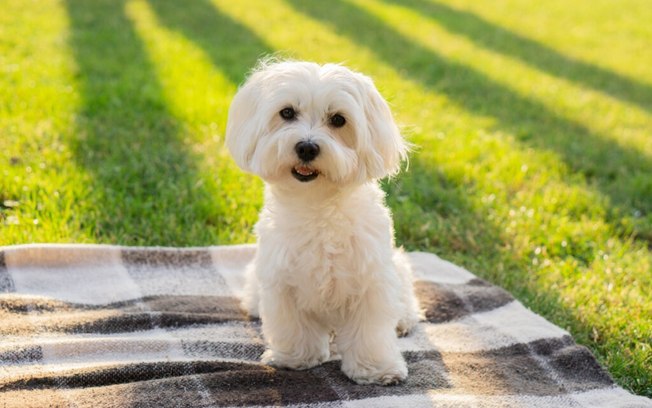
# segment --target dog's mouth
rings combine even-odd
[[[313,180],[317,178],[319,174],[318,170],[308,165],[304,164],[300,164],[292,167],[292,174],[298,181],[303,182],[308,182]]]

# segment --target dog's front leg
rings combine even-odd
[[[338,349],[342,356],[342,371],[354,381],[360,384],[380,384],[384,385],[395,384],[407,378],[408,371],[406,364],[398,348],[396,332],[396,320],[391,317],[392,311],[388,309],[388,303],[377,293],[367,293],[355,307],[351,316],[340,330],[336,338]]]
[[[267,288],[261,292],[261,314],[263,334],[269,347],[262,356],[263,363],[278,367],[285,367],[299,370],[311,368],[327,360],[330,356],[329,345],[329,332],[315,317],[298,309],[293,292],[289,287],[279,289],[273,288]]]

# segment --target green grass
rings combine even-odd
[[[652,8],[643,0],[565,2],[556,0],[543,4],[521,0],[497,0],[489,4],[470,0],[337,0],[326,2],[193,0],[182,5],[172,0],[6,0],[0,22],[0,246],[32,242],[86,242],[188,246],[253,242],[251,231],[261,204],[261,182],[237,169],[222,146],[227,109],[238,84],[260,56],[277,52],[300,59],[343,62],[372,76],[391,104],[409,139],[418,146],[411,158],[409,171],[384,184],[395,218],[397,241],[409,249],[433,251],[508,289],[529,307],[571,332],[578,341],[592,349],[621,386],[652,398],[652,52]]]

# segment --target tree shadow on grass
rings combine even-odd
[[[652,86],[621,75],[605,69],[562,54],[536,41],[529,39],[497,25],[469,11],[458,10],[439,2],[433,1],[403,0],[387,0],[389,2],[398,4],[412,8],[421,14],[435,19],[441,25],[452,32],[462,35],[484,47],[498,52],[518,58],[525,62],[551,74],[583,85],[605,93],[623,101],[635,104],[645,110],[652,111]]]
[[[178,124],[167,110],[161,87],[141,41],[124,13],[125,2],[121,0],[66,0],[65,4],[71,24],[70,44],[77,63],[81,107],[76,119],[77,129],[72,141],[72,148],[78,161],[92,177],[89,196],[93,210],[81,215],[97,241],[132,245],[136,244],[159,245],[192,245],[215,243],[214,225],[218,223],[219,214],[212,208],[210,192],[197,183],[199,179],[194,163],[196,159],[180,139]]]
[[[176,31],[197,44],[206,52],[215,66],[233,83],[237,85],[241,83],[260,57],[273,53],[272,49],[243,26],[229,17],[220,13],[208,0],[195,0],[184,3],[182,8],[177,0],[148,0],[160,20],[168,29]]]
[[[619,217],[636,212],[645,215],[652,212],[652,180],[648,177],[652,172],[652,164],[648,158],[635,149],[624,147],[613,141],[595,134],[580,124],[563,118],[547,109],[543,104],[520,95],[494,82],[479,72],[462,64],[448,60],[440,55],[408,39],[369,13],[344,1],[336,0],[327,3],[288,0],[300,11],[333,27],[335,31],[348,36],[354,41],[372,50],[378,57],[410,79],[422,84],[428,90],[445,95],[454,102],[476,114],[498,119],[497,127],[513,134],[519,142],[537,148],[555,151],[573,171],[578,172],[610,199],[610,220],[618,227]],[[652,240],[652,225],[640,232],[640,237]]]

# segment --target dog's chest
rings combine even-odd
[[[299,308],[317,313],[325,312],[330,315],[342,314],[350,303],[361,297],[380,277],[379,273],[391,262],[392,245],[391,222],[388,211],[382,204],[382,193],[376,185],[370,185],[361,188],[344,199],[338,201],[332,200],[332,205],[315,206],[301,200],[280,202],[270,193],[257,225],[261,258],[265,261],[259,266],[268,272],[261,274],[265,284],[286,287]]]
[[[365,236],[355,221],[341,214],[331,214],[330,216],[317,222],[317,226],[308,230],[295,231],[303,236],[300,243],[292,249],[291,263],[286,276],[287,283],[292,287],[297,299],[299,306],[309,310],[319,311],[340,309],[346,306],[351,297],[364,291],[367,260],[361,250]]]

